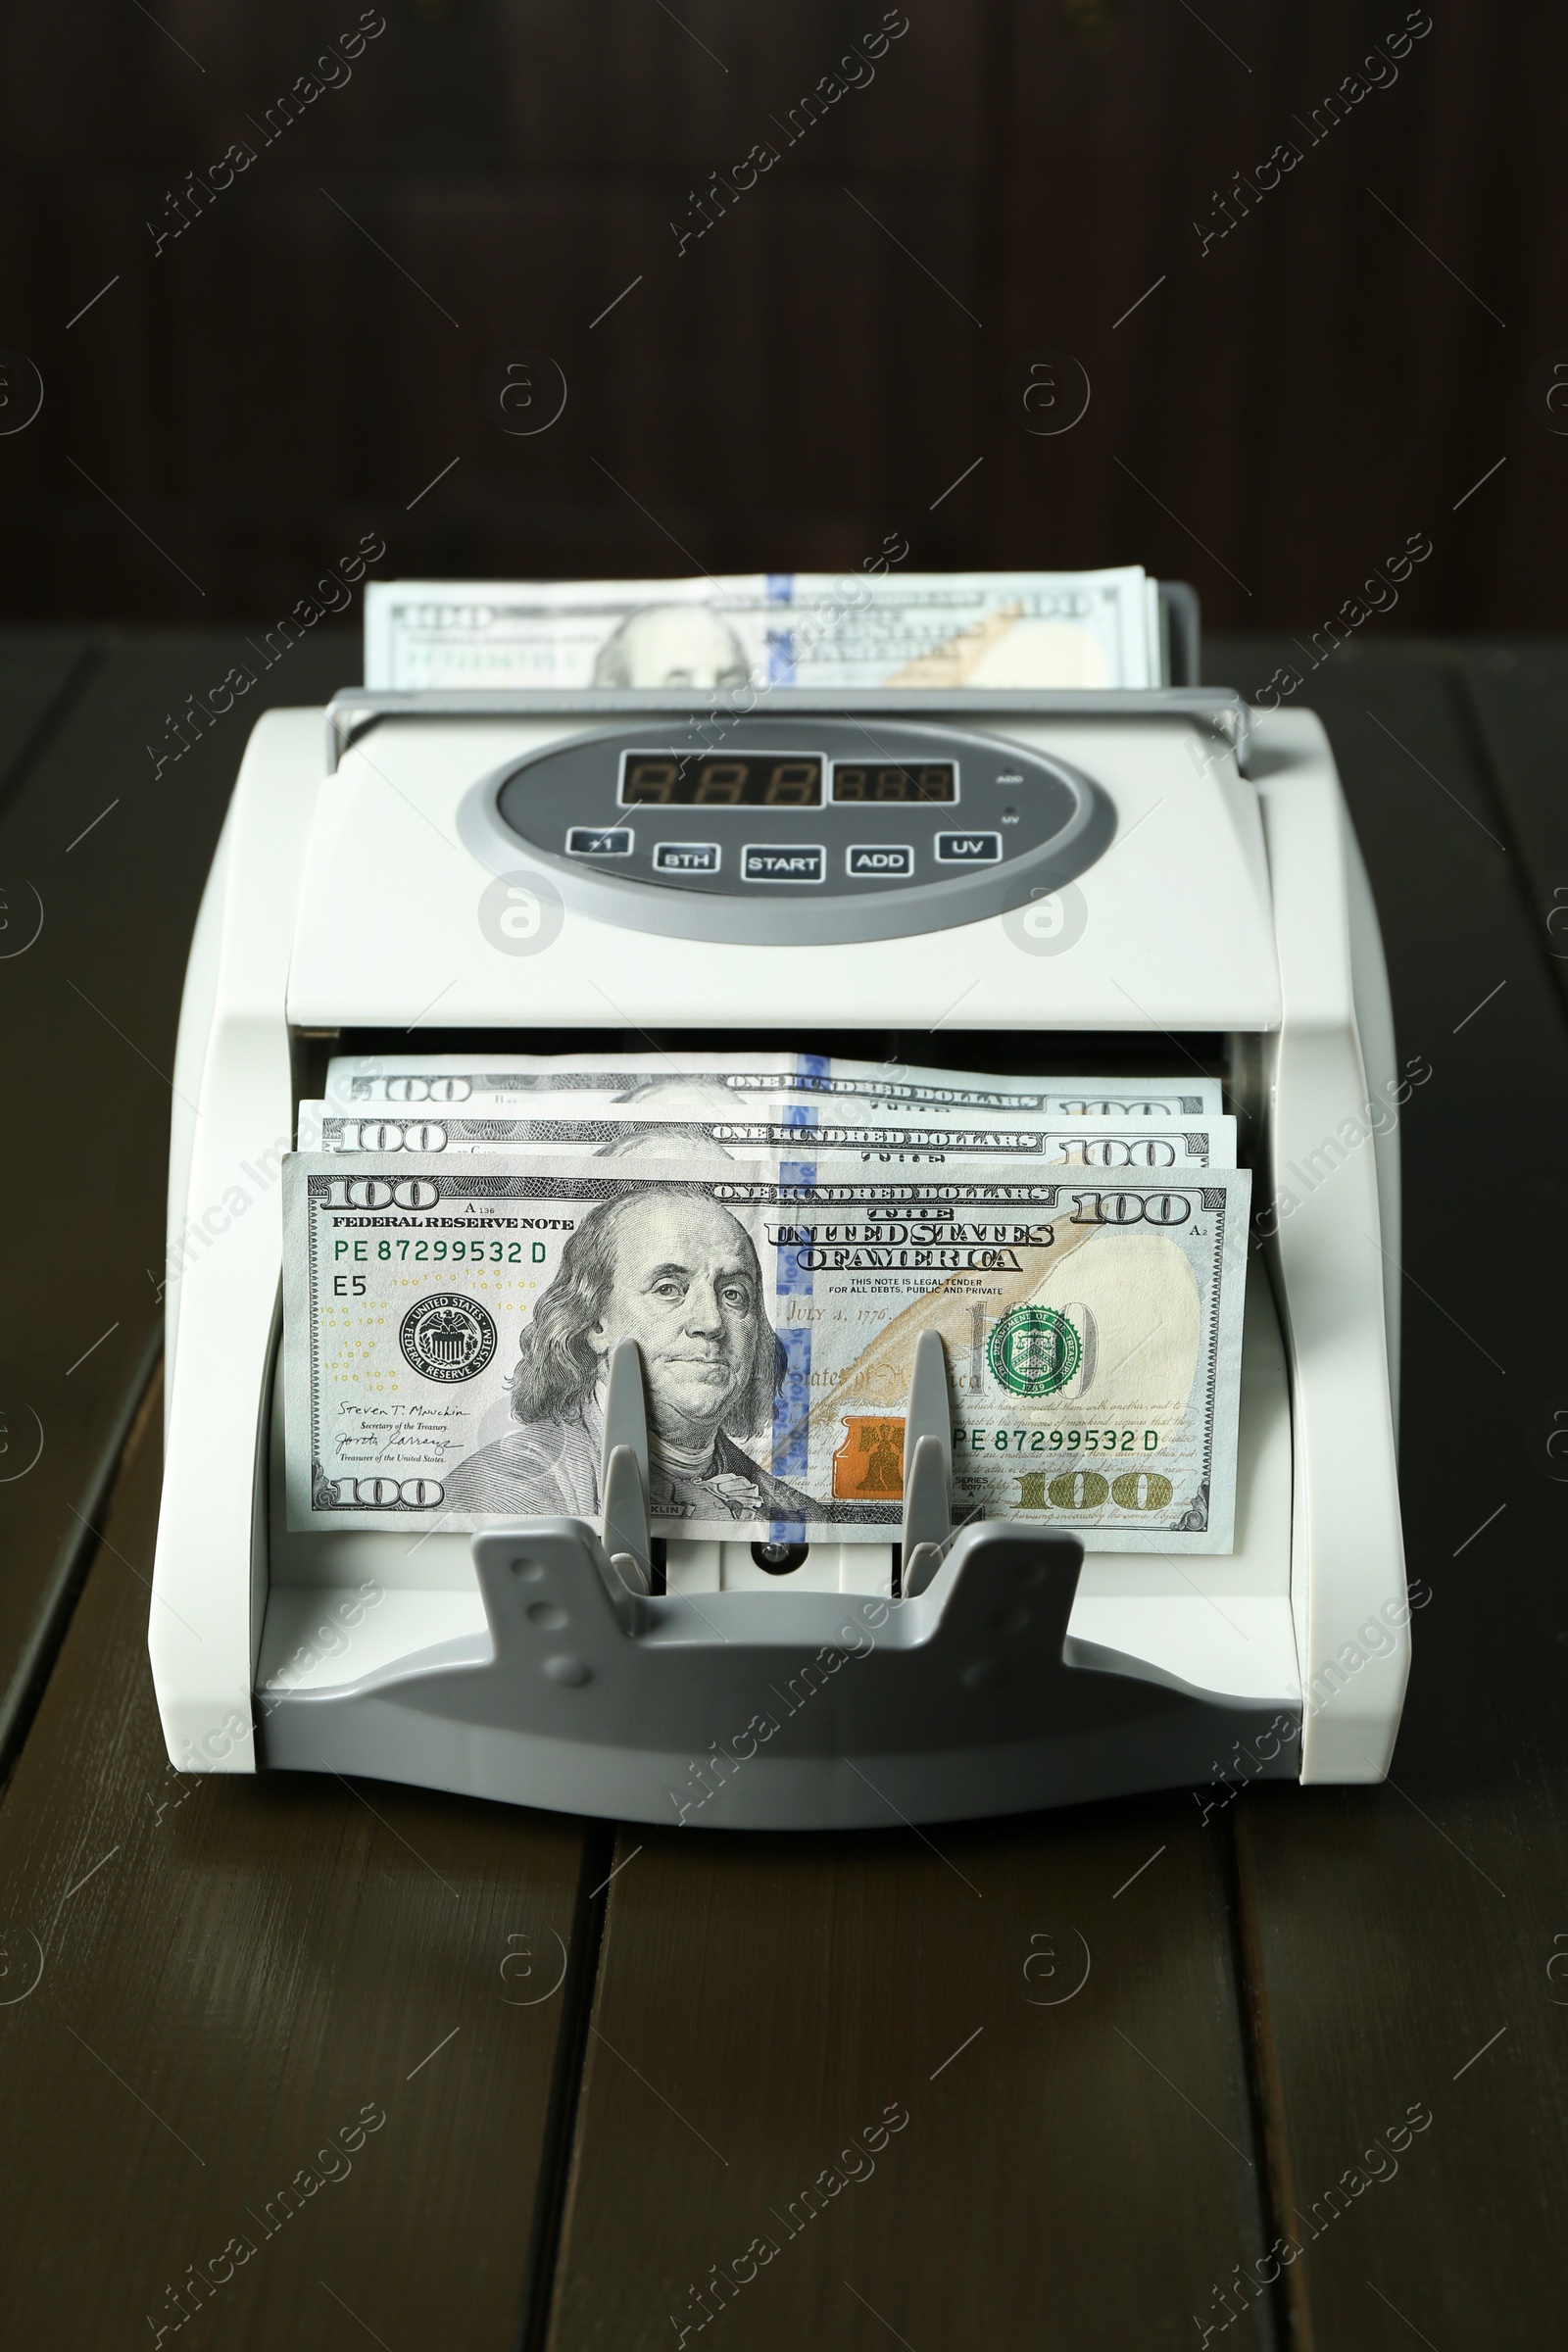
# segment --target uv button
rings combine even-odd
[[[742,880],[748,883],[796,884],[815,884],[824,881],[825,852],[820,845],[746,845],[742,852]]]
[[[1001,835],[996,832],[943,832],[936,835],[936,858],[939,862],[978,864],[1000,862],[1003,855]]]
[[[913,850],[909,845],[851,845],[847,851],[846,869],[851,877],[886,878],[907,878],[913,873]]]

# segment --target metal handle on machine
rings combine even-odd
[[[974,723],[995,719],[1041,717],[1125,719],[1186,717],[1206,721],[1233,746],[1241,773],[1249,772],[1250,713],[1234,689],[1193,686],[1151,689],[1082,690],[1024,690],[970,688],[936,690],[839,689],[830,696],[800,688],[781,690],[790,715],[935,717]],[[617,689],[377,691],[350,687],[334,695],[326,710],[325,772],[334,773],[354,739],[384,718],[596,718],[662,717],[723,721],[745,715],[724,694],[715,692],[705,706],[686,693]]]

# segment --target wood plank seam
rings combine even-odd
[[[584,1841],[568,1949],[573,1959],[564,1992],[566,2004],[558,2040],[546,2122],[540,2180],[525,2272],[518,2352],[544,2352],[552,2320],[558,2270],[577,2148],[577,2120],[587,2062],[591,2022],[597,1989],[616,1835],[612,1824],[584,1822]]]
[[[1239,2024],[1253,2148],[1259,2211],[1259,2234],[1267,2258],[1285,2236],[1280,2214],[1295,2198],[1283,2127],[1284,2107],[1267,2014],[1267,1982],[1240,1857],[1237,1812],[1232,1811],[1221,1825],[1235,2007]],[[1304,2311],[1294,2302],[1283,2266],[1274,2280],[1262,2287],[1272,2342],[1306,2352],[1309,2339]]]
[[[1531,859],[1529,849],[1518,833],[1499,770],[1499,750],[1466,669],[1455,660],[1450,678],[1450,690],[1459,729],[1489,795],[1506,848],[1512,892],[1522,910],[1526,928],[1548,971],[1553,998],[1561,1016],[1568,1020],[1568,1002],[1564,998],[1562,962],[1554,957],[1537,908],[1530,899]]]
[[[94,672],[103,665],[106,650],[101,639],[87,643],[73,662],[68,673],[19,748],[0,780],[0,821],[4,820],[13,802],[19,798],[27,781],[81,702]]]
[[[42,1698],[101,1544],[99,1526],[107,1516],[155,1399],[161,1396],[162,1328],[149,1334],[123,1400],[84,1488],[79,1491],[80,1509],[67,1503],[74,1522],[62,1541],[43,1592],[32,1630],[7,1687],[0,1694],[0,1802]]]

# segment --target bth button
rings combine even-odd
[[[846,870],[851,877],[886,878],[908,878],[913,873],[913,853],[912,846],[879,844],[875,845],[853,845],[847,850]]]
[[[655,848],[653,858],[654,870],[662,873],[713,874],[720,870],[721,858],[719,845],[712,843],[690,843],[661,842]]]

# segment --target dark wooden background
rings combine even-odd
[[[669,225],[712,168],[726,172],[883,13],[882,0],[744,7],[722,0],[383,0],[385,33],[179,237],[152,251],[168,191],[207,167],[360,16],[358,0],[243,9],[233,0],[80,0],[0,16],[0,348],[27,355],[46,386],[37,421],[0,439],[0,613],[13,618],[272,619],[367,529],[387,539],[386,573],[636,574],[853,564],[896,528],[922,565],[1085,565],[1133,560],[1199,584],[1211,626],[1314,628],[1414,531],[1435,547],[1399,604],[1400,629],[1568,626],[1561,546],[1568,447],[1528,407],[1531,368],[1568,342],[1568,15],[1557,0],[1432,0],[1433,29],[1230,235],[1201,254],[1195,226],[1238,169],[1250,173],[1410,11],[1387,0],[908,0],[909,31],[711,232],[678,258]],[[1025,435],[1002,398],[1008,362],[1041,347],[1075,353],[1094,388],[1083,423],[1055,439]],[[570,386],[562,421],[534,439],[503,435],[479,406],[486,363],[518,347],[553,354]]]

